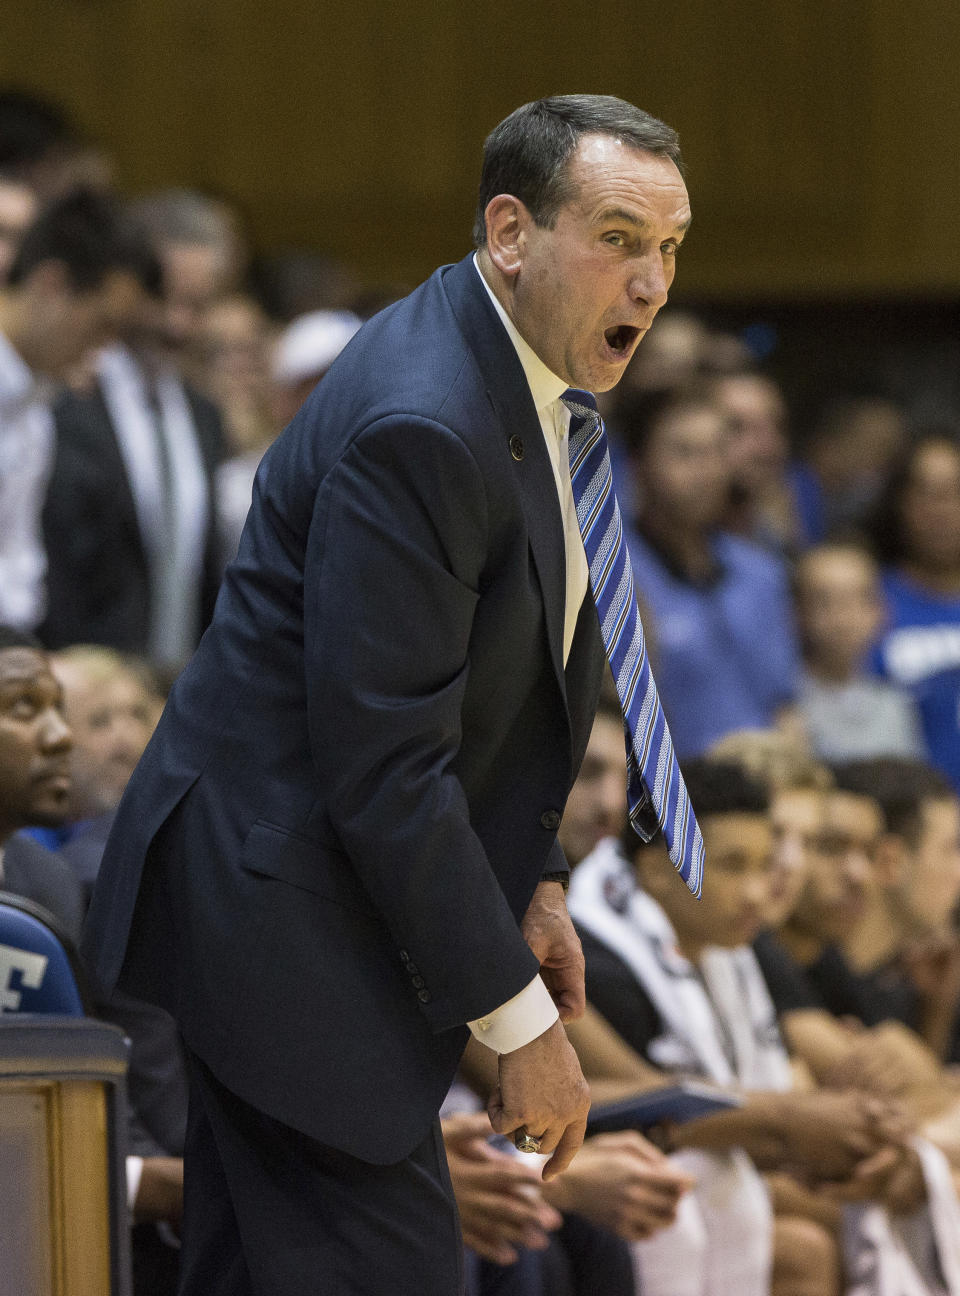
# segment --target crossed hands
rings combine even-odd
[[[562,1210],[577,1213],[599,1227],[613,1232],[626,1241],[642,1240],[675,1221],[681,1196],[694,1186],[694,1180],[677,1169],[661,1151],[634,1130],[594,1136],[586,1141],[571,1167],[561,1176],[544,1187],[548,1201]]]
[[[796,1121],[791,1123],[788,1156],[808,1182],[815,1183],[818,1194],[836,1203],[871,1200],[881,1202],[896,1214],[916,1209],[924,1200],[925,1188],[919,1159],[909,1140],[912,1126],[904,1110],[894,1102],[853,1090],[836,1093],[822,1092],[793,1096],[797,1104]]]
[[[480,1112],[442,1120],[442,1131],[465,1244],[482,1257],[500,1265],[507,1265],[517,1261],[519,1247],[541,1250],[548,1246],[549,1234],[560,1227],[563,1217],[544,1200],[538,1162],[496,1147],[489,1142],[491,1130],[487,1113]]]
[[[486,1114],[480,1113],[444,1120],[443,1132],[465,1243],[481,1256],[503,1266],[516,1261],[519,1246],[542,1251],[549,1243],[549,1235],[562,1224],[561,1211],[573,1211],[628,1240],[641,1240],[674,1221],[680,1197],[694,1182],[674,1168],[663,1154],[635,1132],[600,1135],[587,1141],[572,1168],[549,1184],[541,1183],[538,1165],[489,1144],[490,1127]]]

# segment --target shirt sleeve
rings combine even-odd
[[[143,1168],[144,1157],[131,1155],[126,1157],[127,1200],[129,1211],[133,1212],[139,1189]]]
[[[765,983],[778,1015],[791,1012],[825,1008],[824,1002],[811,982],[806,973],[770,931],[762,931],[753,942],[753,949]]]
[[[521,992],[485,1016],[467,1023],[474,1037],[499,1054],[510,1053],[531,1042],[551,1027],[560,1015],[541,977],[537,975]]]

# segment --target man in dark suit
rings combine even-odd
[[[435,1116],[470,1031],[499,1053],[499,1089],[489,1105],[495,1130],[535,1136],[558,1174],[582,1141],[589,1095],[560,1021],[583,1010],[583,960],[564,905],[557,825],[589,735],[604,655],[569,483],[567,386],[603,391],[616,383],[668,291],[689,212],[674,132],[628,104],[608,97],[568,96],[524,106],[486,141],[475,255],[446,268],[362,328],[262,463],[238,557],[228,570],[212,625],[182,677],[121,805],[93,899],[85,949],[100,982],[165,1004],[179,1020],[192,1063],[183,1292],[296,1295],[327,1290],[447,1296],[460,1285],[457,1224]]]
[[[166,288],[155,252],[141,232],[136,263],[140,292],[120,341],[98,353],[89,391],[64,393],[54,407],[56,441],[42,512],[43,537],[47,556],[47,614],[37,633],[51,649],[92,642],[149,658],[159,667],[180,669],[211,617],[222,570],[215,513],[214,474],[223,454],[222,422],[218,410],[186,381],[164,335],[162,322]]]

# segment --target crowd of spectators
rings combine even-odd
[[[597,1097],[620,1097],[691,1074],[741,1098],[737,1109],[671,1129],[655,1146],[635,1130],[593,1136],[564,1177],[544,1186],[534,1165],[488,1139],[489,1058],[471,1044],[443,1124],[467,1244],[473,1296],[641,1292],[645,1296],[831,1296],[960,1292],[960,1234],[944,1243],[944,1216],[960,1231],[949,1171],[960,1174],[960,947],[960,424],[913,427],[907,407],[884,393],[825,392],[816,418],[796,427],[779,386],[742,337],[668,307],[643,342],[620,388],[602,398],[639,595],[663,702],[707,842],[708,884],[698,906],[678,884],[664,852],[624,834],[624,742],[616,699],[605,698],[560,830],[587,961],[588,1017],[570,1030]],[[125,200],[115,191],[111,158],[53,106],[15,91],[0,92],[0,885],[43,903],[75,937],[120,795],[161,711],[166,686],[196,646],[240,537],[260,458],[386,291],[360,292],[348,270],[318,253],[257,257],[240,210],[220,195],[173,189]],[[174,1292],[187,1088],[175,1029],[159,1010],[124,999],[100,1006],[131,1038],[130,1196],[138,1296]]]

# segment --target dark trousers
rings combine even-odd
[[[461,1236],[439,1123],[410,1157],[396,1165],[374,1166],[316,1142],[250,1106],[225,1089],[198,1059],[189,1055],[190,1097],[185,1156],[185,1208],[179,1296],[410,1296],[461,1296],[464,1287]]]
[[[551,1236],[549,1247],[544,1252],[521,1250],[518,1261],[511,1265],[502,1267],[480,1258],[468,1251],[468,1296],[637,1296],[629,1244],[574,1215],[567,1215],[558,1233]]]

